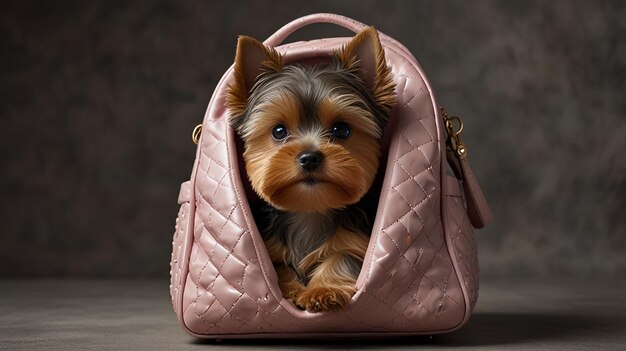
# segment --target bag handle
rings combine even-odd
[[[345,16],[329,13],[317,13],[298,18],[288,23],[278,30],[263,43],[268,46],[273,47],[280,45],[289,35],[302,28],[315,23],[328,23],[337,25],[357,33],[366,28],[367,26],[360,22]]]

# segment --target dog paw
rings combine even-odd
[[[353,287],[342,287],[338,288],[318,287],[305,290],[299,295],[295,301],[297,306],[310,312],[317,312],[338,310],[345,306],[357,290]]]
[[[284,298],[293,302],[295,302],[298,298],[300,294],[304,291],[304,287],[296,286],[295,287],[291,287],[283,289],[282,288]]]

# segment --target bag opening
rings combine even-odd
[[[379,202],[385,176],[391,143],[393,132],[397,123],[396,112],[396,107],[394,107],[383,132],[378,166],[374,180],[368,192],[363,197],[373,201],[368,201],[366,212],[370,221],[369,226],[373,227],[376,219]],[[266,204],[253,189],[247,173],[243,157],[244,143],[240,136],[230,127],[234,139],[234,144],[236,149],[237,163],[241,184],[245,192],[245,201],[247,201],[253,215],[252,219],[259,233],[261,239],[264,228],[259,225],[259,221],[258,214],[253,209]],[[297,63],[305,65],[311,65],[321,63],[329,60],[324,57],[316,57],[296,61]],[[369,246],[371,247],[372,233],[368,233],[369,241]],[[296,306],[291,304],[293,308],[297,310]],[[362,265],[361,270],[366,266]],[[275,272],[275,267],[271,265]]]

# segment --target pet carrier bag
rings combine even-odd
[[[226,89],[232,78],[232,66],[225,74],[215,89],[202,123],[194,132],[198,148],[190,180],[182,184],[178,200],[180,207],[173,239],[170,291],[174,310],[183,329],[194,336],[206,338],[386,336],[395,335],[435,334],[453,331],[466,323],[477,301],[479,274],[476,244],[473,229],[483,227],[492,219],[489,209],[467,162],[467,149],[459,138],[462,125],[457,117],[449,117],[439,108],[432,88],[416,60],[405,47],[381,32],[380,39],[396,85],[397,103],[387,129],[380,168],[382,188],[368,248],[356,286],[357,291],[348,305],[338,311],[314,313],[301,310],[282,297],[274,268],[252,215],[249,201],[250,191],[244,168],[241,163],[241,145],[235,131],[229,126],[225,98]],[[330,55],[352,38],[330,38],[279,45],[291,33],[312,23],[332,23],[357,32],[367,27],[361,23],[335,14],[314,14],[297,19],[277,31],[264,43],[284,55],[285,62],[305,61]],[[453,172],[448,176],[448,164]]]

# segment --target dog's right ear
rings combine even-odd
[[[391,69],[386,62],[384,50],[379,38],[378,33],[374,27],[368,27],[360,32],[348,43],[341,49],[335,52],[335,59],[345,68],[354,71],[372,93],[379,106],[389,113],[396,101],[394,84]]]
[[[236,130],[240,126],[243,113],[246,107],[250,91],[259,75],[266,71],[280,71],[283,66],[283,59],[281,55],[272,48],[268,48],[260,42],[253,38],[245,36],[240,36],[238,40],[234,66],[234,81],[229,86],[226,99],[227,105],[230,111],[230,123]]]

